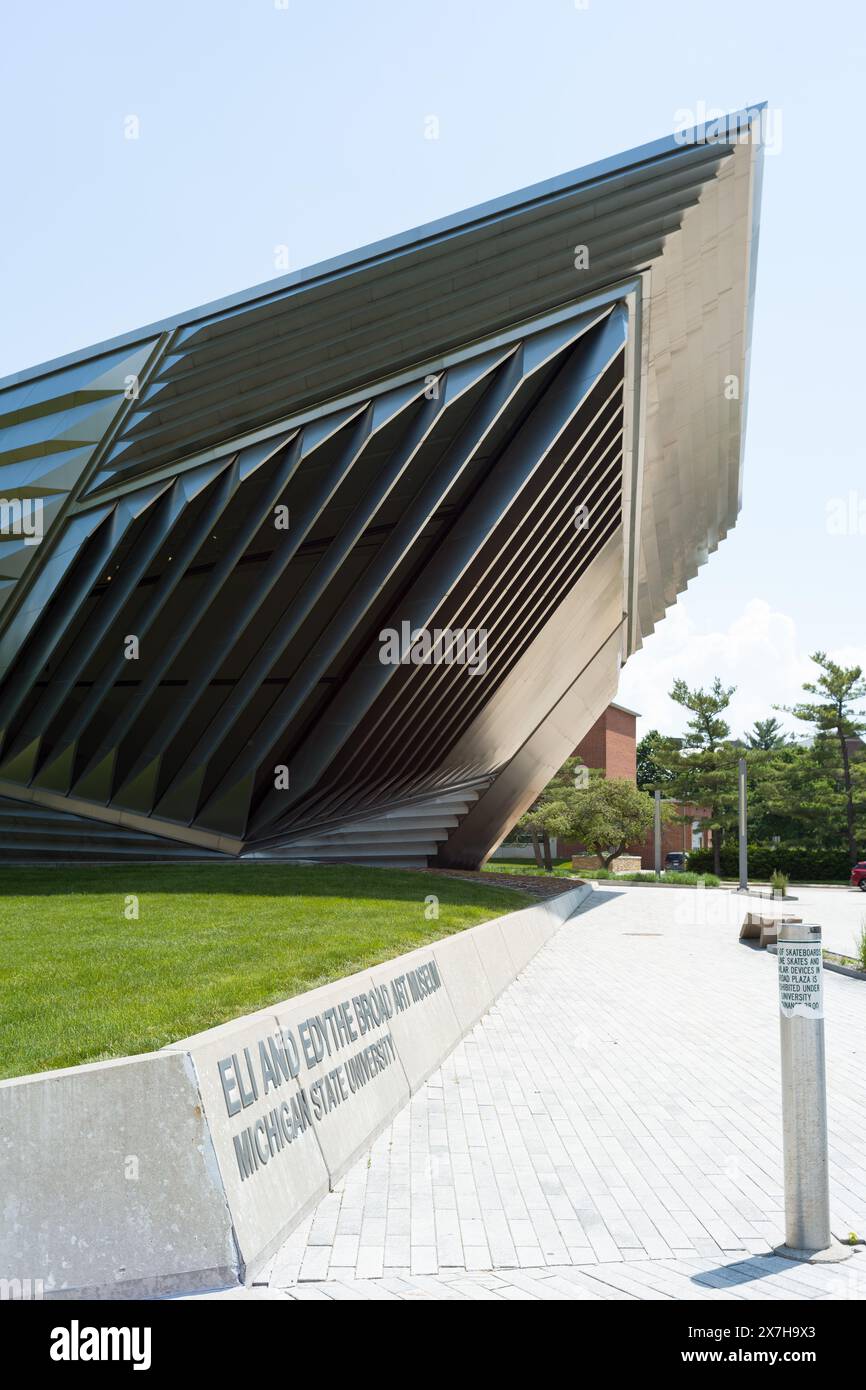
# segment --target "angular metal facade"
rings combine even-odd
[[[475,866],[489,854],[616,692],[619,669],[734,523],[738,511],[760,175],[759,109],[731,117],[724,136],[669,139],[0,383],[0,492],[9,516],[42,514],[42,543],[19,533],[0,536],[0,847],[21,860],[244,856]],[[484,669],[456,661],[382,661],[382,632],[484,632]]]

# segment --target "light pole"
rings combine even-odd
[[[739,844],[739,892],[748,892],[747,820],[747,801],[746,762],[745,758],[741,757],[738,764],[739,822],[738,828]]]
[[[657,788],[654,793],[654,865],[656,878],[660,880],[661,872],[661,791]]]

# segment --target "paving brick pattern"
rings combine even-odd
[[[766,1253],[783,1238],[779,1053],[775,958],[736,941],[741,907],[731,894],[597,886],[587,903],[550,942],[277,1255],[267,1276],[271,1295],[303,1299],[866,1298],[866,1249],[839,1266],[796,1266]],[[825,971],[833,1220],[835,1234],[866,1236],[866,985]]]

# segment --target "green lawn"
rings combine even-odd
[[[537,866],[534,860],[512,859],[496,859],[490,858],[483,867],[485,872],[507,874],[517,876],[524,876],[546,875],[547,871]],[[560,877],[585,877],[580,872],[571,868],[571,858],[553,858],[553,875]]]
[[[444,876],[354,866],[232,865],[0,868],[0,1076],[6,1077],[147,1051],[533,902],[524,893]],[[439,898],[439,920],[425,920],[425,895]],[[127,895],[138,896],[138,921],[125,917]]]

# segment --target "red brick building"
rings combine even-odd
[[[623,778],[636,782],[636,728],[637,712],[612,702],[573,751],[589,768],[601,769],[606,777]],[[668,802],[676,819],[662,822],[662,864],[667,853],[678,851],[687,853],[693,849],[708,847],[711,842],[711,832],[701,828],[700,819],[708,814],[706,810],[687,804]],[[642,868],[654,868],[654,837],[652,828],[643,843],[631,844],[624,853],[641,857]],[[556,853],[561,857],[580,851],[582,847],[576,842],[559,840]]]
[[[612,702],[607,708],[577,746],[574,752],[588,767],[603,769],[607,777],[628,779],[636,782],[636,726],[637,712]]]
[[[667,852],[689,852],[695,849],[708,848],[711,843],[711,831],[701,828],[701,818],[708,814],[707,808],[700,808],[688,803],[673,803],[669,801],[662,803],[671,807],[673,815],[678,818],[662,822],[661,847],[662,867]],[[654,835],[651,829],[643,843],[629,846],[625,853],[641,855],[642,868],[654,868]]]

